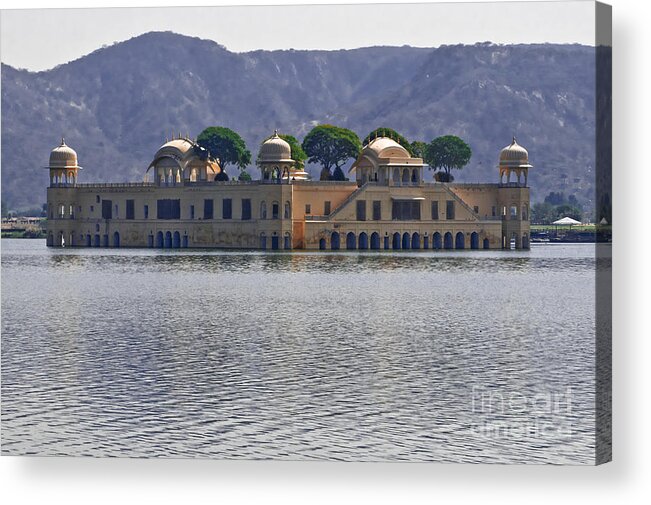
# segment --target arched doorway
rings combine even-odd
[[[447,249],[452,249],[453,247],[453,240],[451,232],[446,232],[444,236],[444,248]]]
[[[473,232],[471,235],[471,249],[479,249],[479,236],[477,232]]]
[[[171,248],[172,246],[172,235],[170,231],[167,231],[165,234],[165,248]]]
[[[176,248],[180,248],[181,243],[181,239],[180,234],[178,231],[175,231],[173,237],[173,247]]]
[[[397,232],[396,231],[393,235],[392,244],[392,249],[397,250],[398,250],[402,247],[400,247],[401,237],[399,233]]]
[[[183,238],[183,248],[188,248],[189,244],[189,239],[188,235],[184,235]]]
[[[376,231],[371,234],[371,249],[380,249],[380,240],[379,235]]]
[[[364,250],[368,249],[368,237],[367,233],[363,232],[359,234],[359,248],[360,250]]]
[[[331,250],[339,250],[340,248],[340,237],[338,232],[333,232],[331,235],[331,242],[330,240],[331,246]]]
[[[113,246],[117,248],[121,247],[120,246],[120,237],[119,232],[115,231],[113,235]]]
[[[319,249],[321,250],[325,250],[326,248],[326,240],[325,238],[321,238],[319,241]]]
[[[264,250],[268,249],[267,248],[267,238],[265,234],[263,232],[260,236],[260,248]]]
[[[164,246],[164,238],[163,233],[162,231],[158,231],[156,237],[156,247],[159,248],[163,248]]]
[[[288,250],[291,249],[291,237],[289,233],[287,231],[284,236],[284,249]]]
[[[109,236],[108,234],[104,234],[103,237],[103,247],[109,247]]]
[[[100,247],[100,236],[99,234],[95,234],[94,237],[94,246],[96,247]]]
[[[271,249],[274,250],[278,250],[279,248],[279,237],[278,235],[274,235],[272,236],[271,245]]]
[[[464,249],[465,247],[465,238],[464,233],[460,232],[459,231],[456,235],[455,240],[455,248],[458,249]]]
[[[346,237],[346,248],[350,250],[356,249],[356,237],[354,233],[353,232],[349,232]]]
[[[433,244],[432,245],[434,249],[441,249],[442,245],[441,235],[438,231],[433,234],[432,240]]]
[[[420,237],[419,233],[415,232],[412,234],[411,243],[411,248],[414,249],[420,249]]]
[[[483,243],[483,249],[489,249],[490,243],[488,238],[484,238]]]
[[[405,232],[402,237],[402,248],[405,249],[409,249],[410,247],[411,238],[409,233]]]
[[[86,237],[86,245],[87,247],[91,247],[92,241],[91,235],[89,234],[87,234]]]
[[[410,173],[409,169],[405,169],[404,171],[403,169],[402,180],[403,185],[407,185],[409,183],[410,179]]]

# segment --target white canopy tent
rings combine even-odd
[[[581,222],[576,220],[569,217],[564,217],[554,222],[551,224],[558,225],[577,225],[581,224]]]

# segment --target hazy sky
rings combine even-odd
[[[169,31],[213,40],[236,52],[258,49],[328,49],[351,48],[374,45],[407,45],[429,47],[450,44],[490,41],[498,43],[526,43],[541,42],[594,44],[594,2],[581,0],[568,2],[505,2],[483,3],[385,4],[228,7],[193,7],[2,10],[0,22],[0,57],[3,62],[19,68],[42,70],[80,57],[102,46],[127,39],[149,31]]]

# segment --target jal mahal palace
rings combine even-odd
[[[514,140],[500,151],[496,177],[498,182],[481,184],[429,182],[423,180],[424,163],[391,138],[379,136],[366,144],[350,169],[350,181],[315,181],[292,160],[290,145],[276,133],[262,144],[258,156],[260,181],[214,180],[221,171],[219,161],[206,156],[197,142],[189,138],[174,138],[160,147],[145,172],[145,182],[113,183],[81,183],[77,153],[63,141],[50,152],[49,166],[47,245],[54,247],[229,248],[273,250],[326,250],[499,249],[529,249],[530,196],[527,182],[530,165],[528,152]]]

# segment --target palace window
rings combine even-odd
[[[232,199],[228,198],[224,199],[223,198],[223,202],[222,217],[224,219],[232,219]]]
[[[510,217],[512,218],[516,218],[517,216],[517,206],[513,205],[510,208]]]
[[[331,202],[329,201],[325,201],[324,204],[324,215],[330,215],[331,211]]]
[[[213,205],[214,203],[212,199],[205,199],[204,202],[204,211],[203,215],[204,220],[209,220],[213,219],[214,214],[213,209]]]
[[[135,200],[131,199],[130,200],[126,200],[126,219],[132,220],[135,219],[135,208],[134,201]]]
[[[190,219],[195,219],[195,207],[196,206],[192,205],[190,207]]]
[[[242,199],[242,215],[241,219],[244,220],[251,220],[252,216],[251,205],[251,199]]]
[[[98,195],[96,195],[96,203],[100,203],[100,196]]]
[[[478,206],[474,206],[473,209],[474,213],[479,214],[479,208]]]
[[[272,219],[278,219],[279,217],[279,204],[276,202],[275,201],[272,205]]]
[[[144,218],[147,219],[148,219],[149,215],[149,207],[148,205],[144,205]]]
[[[456,203],[452,200],[448,200],[447,202],[446,200],[446,218],[447,220],[451,220],[455,219],[455,207],[454,203]]]
[[[162,199],[157,201],[157,219],[180,219],[180,199]]]
[[[261,202],[260,211],[260,218],[263,219],[267,219],[267,209],[266,202],[262,201],[264,202]]]
[[[112,219],[112,201],[110,200],[102,200],[102,219]]]
[[[494,218],[496,215],[496,206],[492,206],[491,210],[491,214]]]
[[[311,204],[306,204],[305,207],[305,214],[307,215],[311,214]]]
[[[394,200],[392,207],[392,220],[421,220],[420,201],[416,200]]]
[[[289,202],[285,202],[284,209],[284,217],[285,219],[289,219],[291,216],[291,209],[290,204]]]
[[[375,200],[377,201],[373,201],[373,220],[377,221],[382,219],[381,205],[381,201],[379,200]]]
[[[356,203],[356,216],[358,221],[365,221],[366,219],[366,201],[364,200],[358,200]]]
[[[437,201],[432,201],[431,204],[431,219],[434,220],[438,220],[439,218],[439,202]]]

